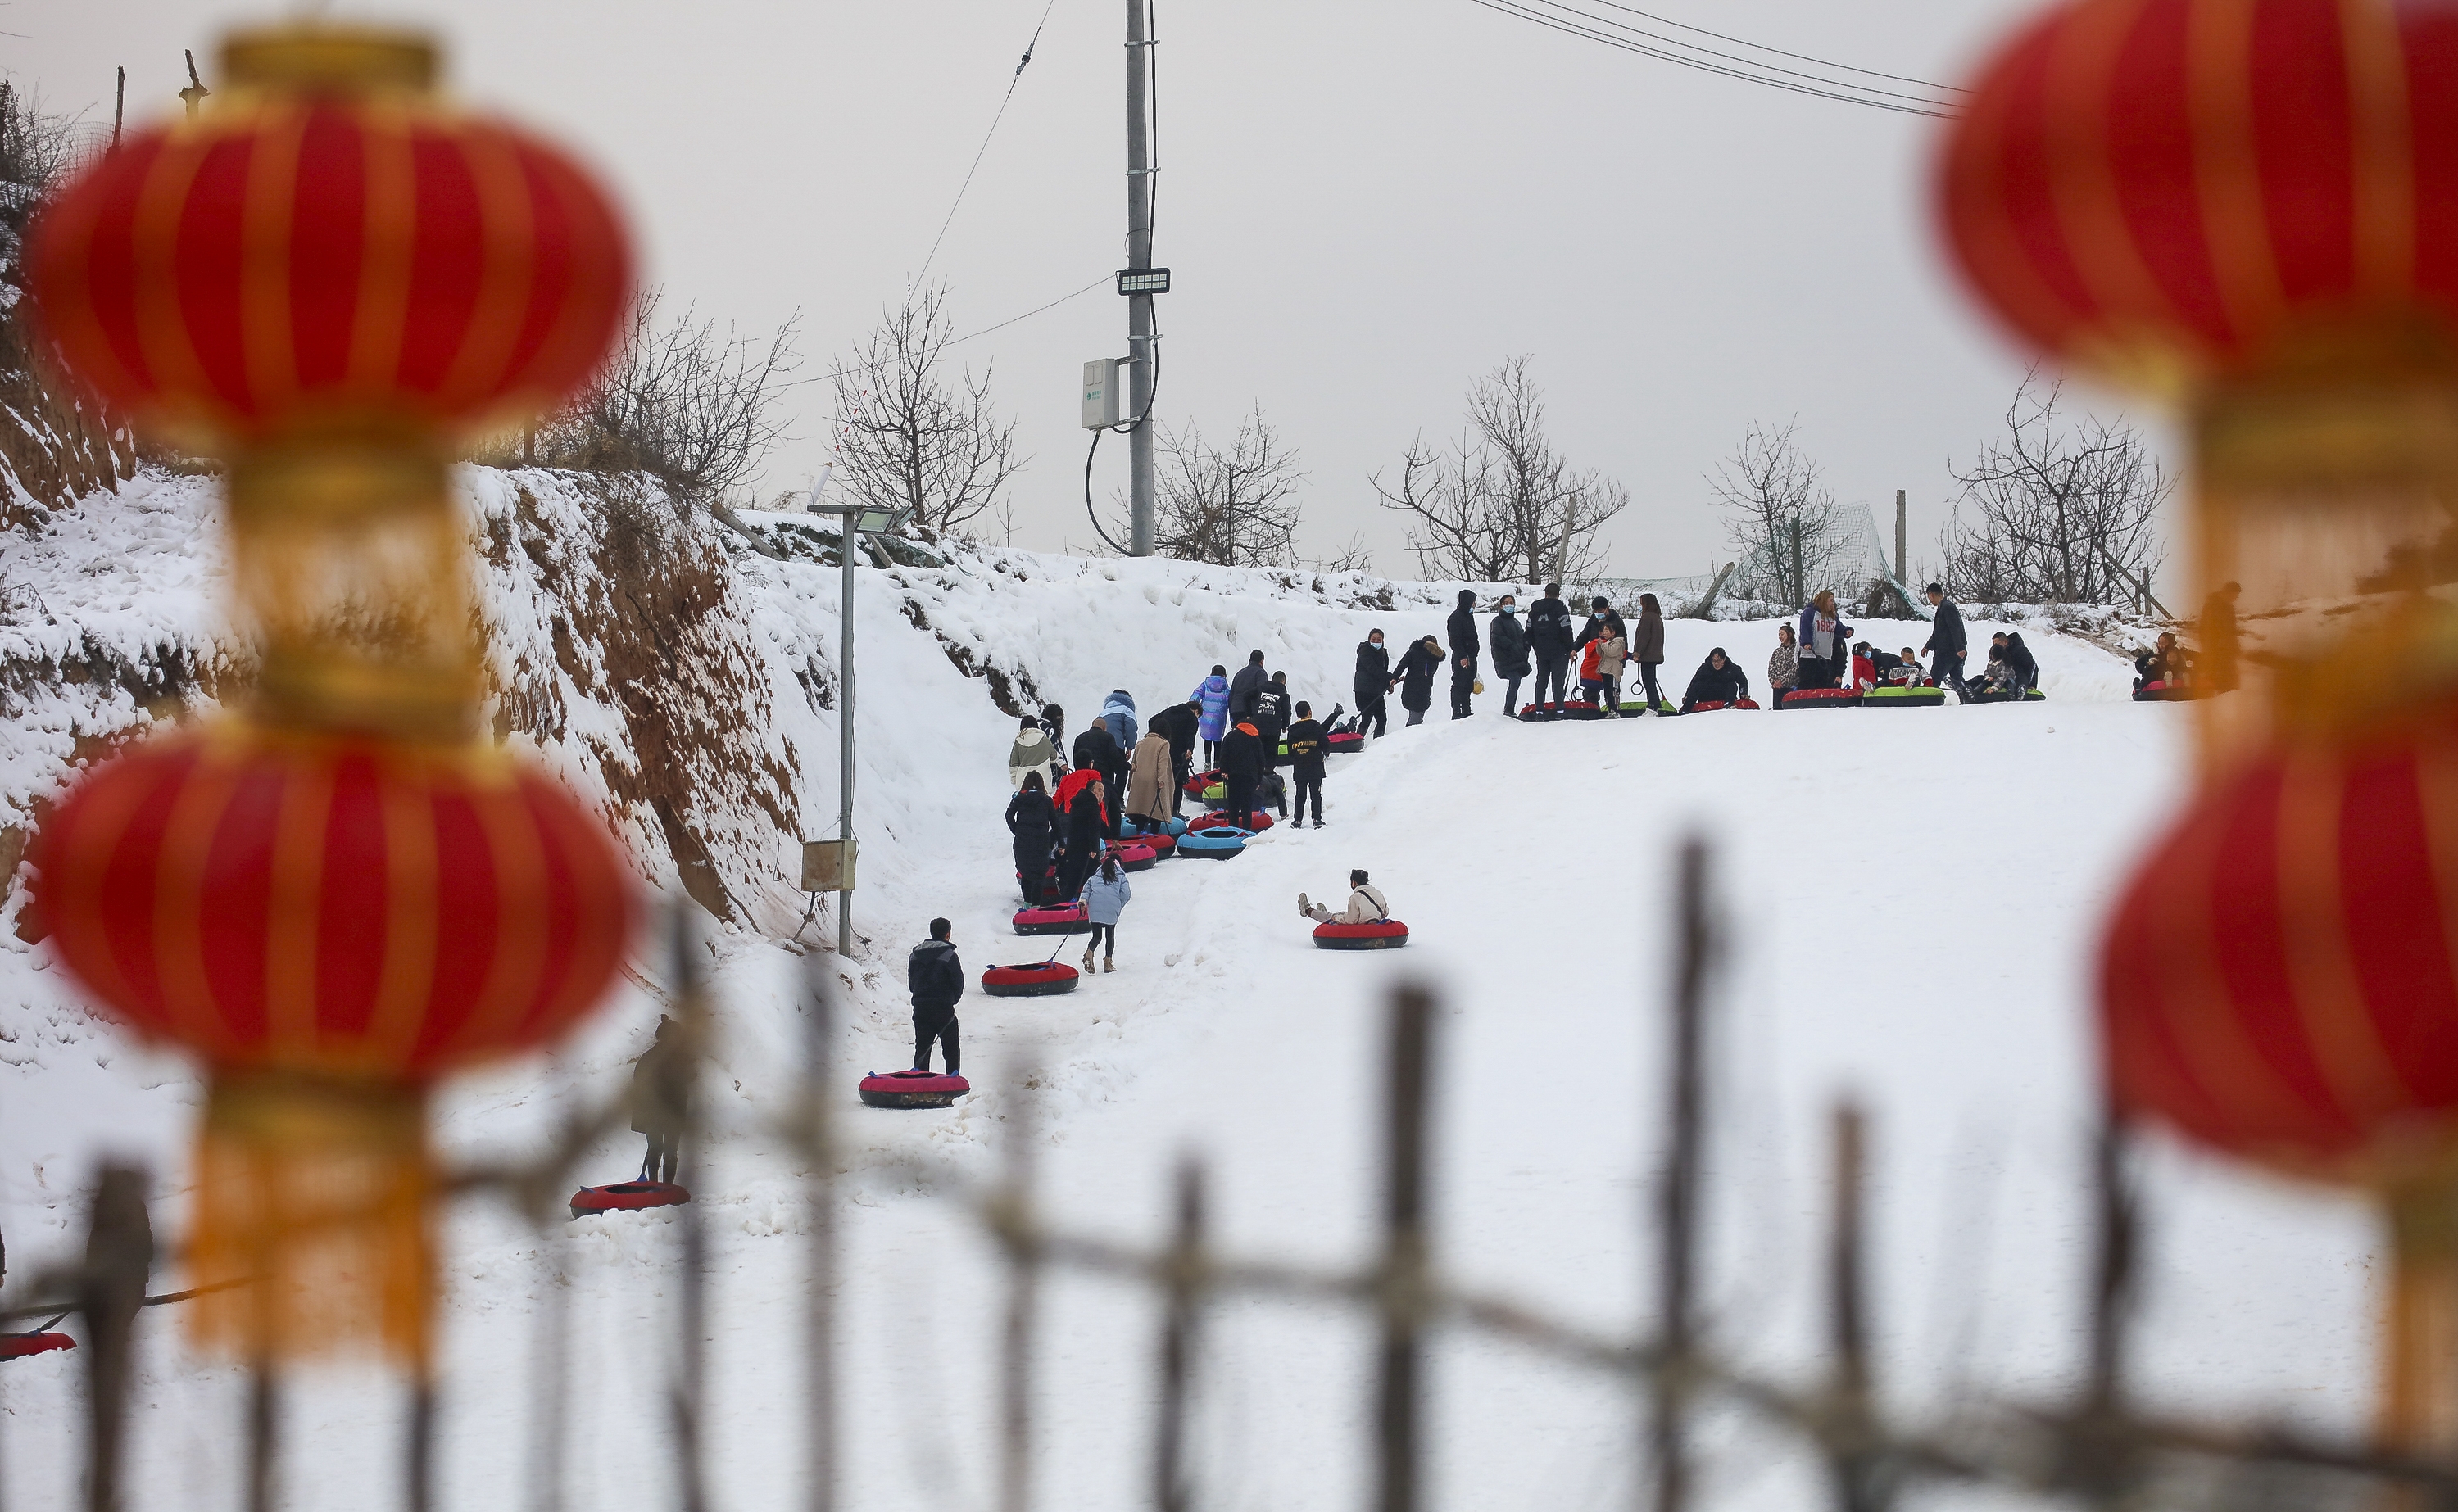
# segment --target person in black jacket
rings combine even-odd
[[[2036,660],[2024,642],[2019,632],[2009,632],[2006,636],[2005,658],[2010,673],[2010,683],[2017,697],[2038,686],[2039,672]]]
[[[1282,765],[1279,754],[1282,734],[1291,722],[1293,700],[1288,691],[1285,672],[1276,673],[1258,694],[1251,717],[1262,745],[1266,768]]]
[[[1443,650],[1434,636],[1428,635],[1409,647],[1395,669],[1393,680],[1401,685],[1403,706],[1408,713],[1406,723],[1410,727],[1420,724],[1430,705],[1432,682],[1444,660]]]
[[[1073,755],[1076,770],[1094,770],[1100,773],[1110,794],[1123,797],[1131,764],[1129,755],[1119,747],[1114,736],[1100,720],[1096,719],[1075,739]],[[1122,805],[1114,802],[1109,805],[1110,832],[1114,838]]]
[[[1023,785],[1011,799],[1004,817],[1012,836],[1012,851],[1023,899],[1028,905],[1039,905],[1044,900],[1049,886],[1052,832],[1056,816],[1053,802],[1042,786],[1039,772],[1027,772]]]
[[[1590,617],[1571,647],[1574,652],[1594,640],[1609,635],[1623,639],[1627,645],[1629,639],[1624,621],[1611,607],[1606,597],[1598,595],[1592,599]]]
[[[1241,829],[1249,826],[1256,803],[1257,786],[1265,768],[1264,752],[1257,728],[1251,721],[1236,724],[1220,741],[1218,753],[1226,795],[1222,807]]]
[[[1241,669],[1232,680],[1227,713],[1230,722],[1234,724],[1250,716],[1255,705],[1255,698],[1268,679],[1264,668],[1265,654],[1260,649],[1251,652],[1248,665]]]
[[[944,1052],[948,1076],[959,1075],[960,1050],[955,1008],[966,987],[965,972],[951,939],[952,925],[947,918],[930,921],[930,939],[913,949],[908,962],[908,988],[911,994],[915,1038],[914,1070],[928,1074],[932,1046],[935,1040]]]
[[[1472,715],[1471,697],[1482,650],[1474,614],[1474,592],[1469,590],[1461,590],[1456,606],[1447,622],[1451,673],[1450,694],[1452,718],[1457,719]]]
[[[647,1145],[640,1180],[669,1184],[678,1179],[680,1146],[688,1126],[694,1067],[673,1019],[661,1014],[650,1048],[635,1061],[629,1100],[632,1130],[646,1135]]]
[[[1108,793],[1104,781],[1096,777],[1078,790],[1068,806],[1066,838],[1058,867],[1059,897],[1072,899],[1079,893],[1084,880],[1105,851],[1111,826],[1106,801]]]
[[[1526,632],[1516,613],[1515,594],[1506,591],[1501,597],[1489,628],[1489,644],[1497,676],[1509,679],[1503,706],[1506,716],[1516,717],[1518,713],[1517,693],[1530,669],[1529,644]]]
[[[1312,718],[1310,703],[1301,702],[1296,705],[1297,720],[1286,733],[1296,791],[1295,821],[1302,823],[1305,818],[1309,795],[1312,799],[1315,828],[1323,826],[1322,786],[1328,742],[1323,725]]]
[[[1941,582],[1928,583],[1925,596],[1935,609],[1931,633],[1921,649],[1924,653],[1932,653],[1931,681],[1939,687],[1952,689],[1960,702],[1969,699],[1962,673],[1968,648],[1967,631],[1958,607],[1947,598]]]
[[[1567,700],[1569,657],[1573,649],[1570,611],[1560,597],[1560,584],[1547,584],[1544,596],[1531,605],[1528,630],[1529,644],[1536,665],[1536,681],[1531,702],[1541,704]]]
[[[1718,702],[1729,705],[1748,696],[1749,686],[1745,672],[1728,659],[1722,647],[1713,648],[1688,685],[1682,704],[1682,712],[1687,714],[1701,702]]]
[[[1039,722],[1052,746],[1056,769],[1052,777],[1064,777],[1069,770],[1067,738],[1064,732],[1064,718],[1062,707],[1052,703],[1044,707],[1039,717]]]
[[[1352,691],[1358,702],[1358,732],[1362,737],[1379,737],[1387,732],[1385,699],[1392,681],[1388,654],[1384,643],[1384,632],[1378,628],[1369,631],[1367,639],[1359,645]]]
[[[1172,752],[1174,779],[1171,785],[1171,817],[1177,817],[1183,797],[1183,786],[1192,770],[1192,754],[1199,735],[1199,704],[1190,702],[1165,708],[1153,715],[1148,727],[1149,732],[1161,735],[1169,743]]]

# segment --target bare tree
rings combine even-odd
[[[799,312],[763,341],[698,317],[690,306],[671,321],[659,320],[662,293],[652,288],[635,298],[620,343],[596,381],[571,405],[537,428],[523,444],[523,460],[603,471],[639,471],[658,477],[685,502],[717,508],[754,475],[769,448],[784,436],[778,409],[786,376],[799,364],[795,349]]]
[[[1821,590],[1852,590],[1863,546],[1846,510],[1821,481],[1821,467],[1804,454],[1796,436],[1797,421],[1772,430],[1751,421],[1736,448],[1705,481],[1727,514],[1727,535],[1739,557],[1730,590],[1739,596],[1793,605],[1804,604]]]
[[[2177,484],[2132,423],[2061,417],[2062,382],[2032,369],[2009,404],[2005,434],[1984,445],[1969,470],[1954,470],[1962,490],[1942,541],[1949,583],[1959,595],[1982,602],[2115,604],[2136,602],[2164,559],[2156,518]]]
[[[1306,476],[1299,453],[1284,444],[1258,405],[1242,422],[1225,451],[1209,444],[1194,421],[1176,432],[1164,427],[1158,439],[1159,466],[1156,484],[1156,547],[1160,555],[1227,566],[1299,566],[1294,541],[1300,516],[1295,487]]]
[[[1596,539],[1601,527],[1628,506],[1627,490],[1618,482],[1573,468],[1554,450],[1547,432],[1543,395],[1528,375],[1529,356],[1508,359],[1473,385],[1461,435],[1446,448],[1431,447],[1420,436],[1405,450],[1397,487],[1386,487],[1380,472],[1371,480],[1384,507],[1409,515],[1409,546],[1427,576],[1481,582],[1571,580],[1600,575],[1606,563]]]
[[[954,533],[993,507],[1008,482],[1026,461],[1014,453],[1015,422],[999,422],[989,402],[990,367],[977,381],[967,367],[950,381],[945,371],[946,350],[953,339],[943,283],[907,287],[901,304],[884,315],[832,376],[840,428],[836,476],[856,504],[910,511],[913,522],[936,532]]]

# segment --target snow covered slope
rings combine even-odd
[[[1812,1370],[1823,1116],[1837,1095],[1860,1096],[1874,1115],[1883,1377],[1899,1406],[1935,1411],[1976,1390],[2042,1389],[2074,1368],[2084,1231],[2077,1175],[2092,1108],[2085,964],[2114,880],[2177,792],[2185,710],[2126,702],[2127,669],[2102,650],[2026,625],[2052,697],[2046,705],[1522,726],[1486,715],[1404,732],[1333,766],[1325,830],[1277,829],[1230,864],[1174,861],[1136,877],[1116,973],[1058,1000],[966,1000],[962,1023],[975,1095],[944,1114],[844,1109],[857,1146],[848,1186],[851,1505],[986,1504],[998,1275],[985,1244],[908,1170],[987,1179],[1029,1103],[1050,1201],[1069,1223],[1128,1234],[1156,1232],[1177,1151],[1209,1151],[1223,1235],[1261,1253],[1350,1259],[1367,1244],[1381,990],[1406,972],[1442,990],[1440,1253],[1469,1276],[1607,1327],[1640,1315],[1645,1174],[1654,1166],[1669,850],[1687,832],[1711,838],[1731,945],[1717,1018],[1712,1305],[1720,1337],[1776,1368]],[[852,963],[788,952],[790,842],[835,814],[837,569],[773,559],[544,474],[472,474],[469,487],[507,715],[628,833],[648,878],[704,892],[735,916],[711,941],[727,1037],[709,1091],[725,1128],[693,1178],[711,1226],[719,1504],[780,1508],[795,1501],[802,1173],[759,1130],[796,1071],[799,971],[815,959],[850,989],[842,1067],[887,1069],[908,1056],[902,955],[933,913],[950,916],[969,968],[1047,953],[1009,934],[1002,697],[1056,700],[1078,730],[1114,687],[1150,711],[1258,647],[1320,706],[1345,699],[1354,643],[1373,625],[1396,642],[1441,628],[1448,588],[993,552],[858,574],[864,952]],[[593,1218],[540,1233],[474,1204],[451,1224],[445,1415],[447,1503],[500,1505],[528,1462],[537,1327],[557,1307],[573,1318],[570,1504],[660,1505],[671,1483],[661,1405],[678,1273],[674,1217]],[[2166,1151],[2158,1157],[2146,1369],[2156,1393],[2350,1424],[2365,1379],[2367,1232],[2353,1211]],[[154,716],[115,669],[189,669],[155,708],[206,696],[241,663],[216,639],[202,489],[182,481],[97,501],[32,546],[52,618],[0,628],[10,669],[77,655],[114,677],[13,673],[0,775],[19,814],[95,741]],[[17,1261],[4,1303],[78,1232],[75,1193],[100,1150],[136,1152],[162,1172],[161,1228],[177,1232],[192,1079],[86,1018],[38,946],[0,938],[0,1218]],[[1239,1302],[1216,1310],[1201,1443],[1208,1502],[1259,1508],[1356,1504],[1367,1339],[1352,1319]],[[1496,1346],[1448,1346],[1434,1376],[1443,1507],[1552,1508],[1626,1501],[1635,1408],[1616,1388]],[[1044,1500],[1088,1510],[1141,1504],[1150,1308],[1133,1295],[1060,1282],[1047,1334]],[[143,1500],[238,1505],[240,1379],[181,1351],[172,1318],[148,1315],[135,1447]],[[471,1079],[442,1112],[449,1149],[521,1145],[621,1076],[658,1006],[634,990],[560,1055]],[[297,1504],[364,1501],[369,1465],[393,1462],[398,1395],[342,1371],[294,1399]],[[6,1366],[0,1473],[23,1505],[67,1502],[76,1408],[73,1359]],[[1350,866],[1369,867],[1416,934],[1406,952],[1347,956],[1311,950],[1293,896],[1336,896]],[[1802,1466],[1727,1435],[1711,1455],[1717,1506],[1800,1506]],[[1673,623],[1669,681],[1721,644],[1757,678],[1773,625]],[[607,585],[654,584],[693,638],[671,662],[647,655]],[[635,1165],[630,1137],[605,1146],[596,1180]]]

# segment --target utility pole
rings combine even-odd
[[[1126,0],[1128,197],[1127,265],[1134,272],[1152,268],[1152,167],[1149,99],[1149,52],[1157,42],[1148,34],[1149,0]],[[1154,296],[1147,291],[1129,295],[1130,357],[1129,401],[1134,423],[1129,434],[1131,471],[1131,556],[1150,556],[1155,550],[1155,447],[1149,414],[1156,383],[1156,345],[1154,331]]]
[[[1897,582],[1907,586],[1906,568],[1907,523],[1906,490],[1897,489],[1894,532],[1894,574]]]
[[[187,119],[193,121],[198,115],[199,103],[211,93],[202,84],[194,60],[192,50],[183,50],[190,84],[177,93],[184,105]]]

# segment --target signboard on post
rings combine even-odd
[[[802,888],[807,893],[854,890],[859,840],[848,839],[806,840],[802,842]]]

